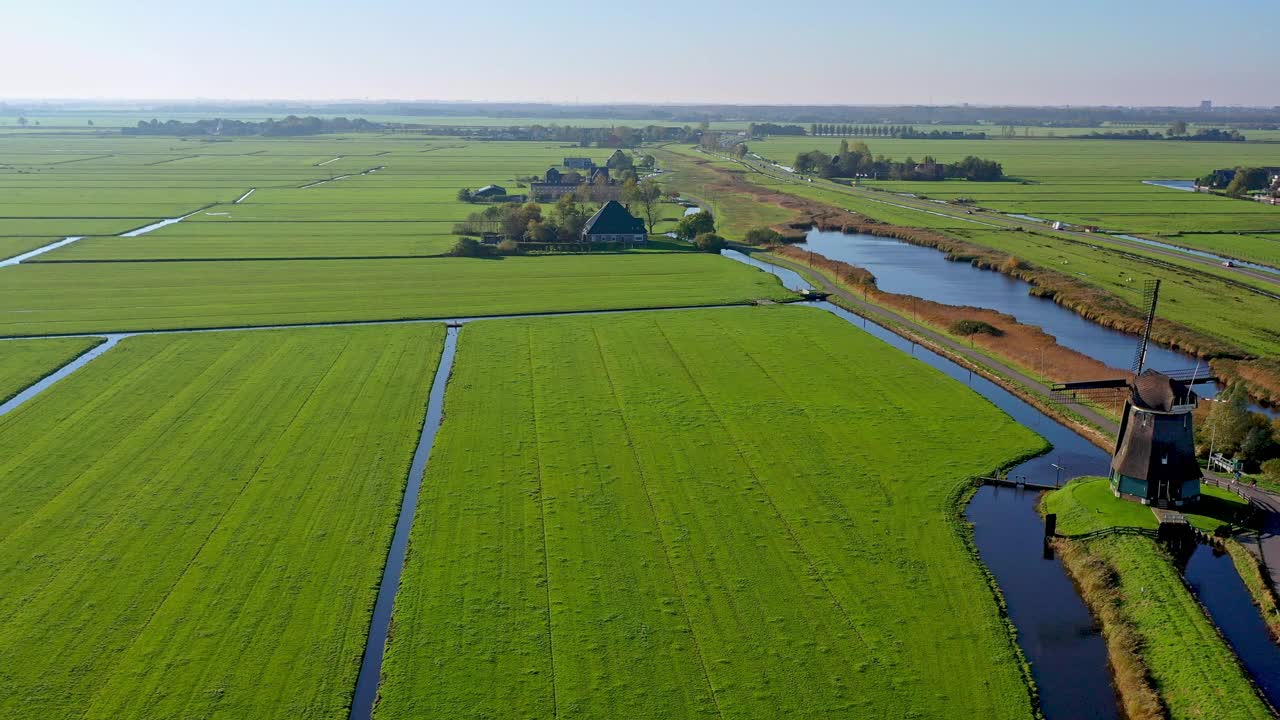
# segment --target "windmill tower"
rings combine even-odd
[[[1087,401],[1100,404],[1124,400],[1120,426],[1111,461],[1110,484],[1115,495],[1158,507],[1180,506],[1199,498],[1201,472],[1195,453],[1192,414],[1198,399],[1191,386],[1214,381],[1207,374],[1201,378],[1198,371],[1165,373],[1144,367],[1159,292],[1160,280],[1147,282],[1144,294],[1147,321],[1134,357],[1131,376],[1056,384],[1052,389],[1055,395],[1069,402]]]

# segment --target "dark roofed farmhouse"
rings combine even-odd
[[[631,215],[623,205],[614,200],[610,200],[588,220],[583,230],[582,237],[584,242],[610,242],[643,243],[648,239],[643,221]]]

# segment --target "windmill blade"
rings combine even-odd
[[[1155,279],[1145,282],[1143,297],[1143,304],[1146,309],[1146,318],[1141,339],[1133,360],[1132,370],[1135,376],[1141,374],[1145,361],[1146,352],[1149,342],[1157,304],[1161,279]]]

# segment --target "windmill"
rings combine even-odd
[[[1215,381],[1209,374],[1200,377],[1199,367],[1189,372],[1162,372],[1144,367],[1161,284],[1158,279],[1146,282],[1143,300],[1146,311],[1145,326],[1134,356],[1131,376],[1055,384],[1051,390],[1056,396],[1069,402],[1105,403],[1123,401],[1121,420],[1111,463],[1110,484],[1115,495],[1158,507],[1180,506],[1199,498],[1201,472],[1195,453],[1192,413],[1198,400],[1192,386]]]

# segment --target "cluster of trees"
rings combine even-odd
[[[748,134],[752,137],[761,137],[773,135],[784,136],[802,136],[806,134],[805,128],[800,125],[793,124],[759,123],[750,123],[748,126]]]
[[[795,171],[804,174],[816,174],[824,178],[841,177],[866,177],[874,179],[925,181],[935,181],[953,178],[984,182],[1003,180],[1004,176],[1000,162],[969,156],[956,163],[940,163],[928,155],[920,163],[909,157],[899,163],[882,155],[873,157],[866,144],[859,141],[851,145],[846,141],[842,141],[838,154],[834,156],[816,150],[798,154],[793,165]]]
[[[724,238],[715,233],[715,226],[714,219],[710,212],[704,210],[697,213],[683,217],[678,223],[674,233],[677,238],[690,242],[696,246],[700,251],[712,253],[719,253],[727,244]]]
[[[1241,142],[1247,139],[1236,129],[1225,130],[1210,128],[1201,129],[1192,134],[1187,134],[1186,122],[1176,120],[1164,134],[1159,131],[1152,131],[1146,128],[1118,131],[1093,132],[1085,134],[1066,136],[1079,139],[1147,140],[1170,140],[1220,142]]]
[[[571,194],[560,198],[548,214],[544,214],[542,206],[536,203],[508,203],[491,205],[478,212],[470,214],[465,221],[454,226],[453,233],[461,235],[496,235],[513,242],[553,243],[558,242],[578,242],[584,227],[591,214],[588,208],[578,203]]]
[[[976,140],[987,139],[987,133],[981,132],[946,131],[939,130],[919,131],[914,126],[900,125],[887,125],[815,124],[810,125],[809,134],[816,136],[855,137],[888,137],[904,139],[955,139]]]
[[[490,205],[479,211],[469,215],[465,221],[455,224],[452,232],[459,235],[497,235],[514,242],[551,243],[577,242],[587,221],[595,209],[590,205],[582,202],[572,193],[560,197],[545,216],[542,206],[533,202],[524,203],[510,202]],[[660,186],[652,180],[637,182],[630,180],[622,188],[621,197],[628,210],[638,214],[651,233],[659,218],[664,195]]]
[[[1280,462],[1280,420],[1271,421],[1264,415],[1249,411],[1247,393],[1241,385],[1232,386],[1215,402],[1203,402],[1195,411],[1197,444],[1206,455],[1211,448],[1214,453],[1221,453],[1226,457],[1240,460],[1246,472],[1255,472],[1267,465],[1275,468]]]
[[[644,142],[696,142],[703,129],[689,126],[672,126],[648,125],[641,127],[620,126],[606,127],[577,127],[569,125],[535,125],[528,126],[433,126],[429,128],[432,134],[468,137],[477,139],[531,141],[570,143],[583,147],[633,148]]]
[[[1247,168],[1242,167],[1237,169],[1232,179],[1227,185],[1225,189],[1226,194],[1237,197],[1242,196],[1252,191],[1268,189],[1270,182],[1270,172],[1264,168],[1251,167]]]
[[[1171,140],[1194,141],[1221,142],[1244,142],[1247,138],[1236,129],[1229,129],[1225,130],[1216,128],[1205,128],[1198,130],[1193,134],[1187,134],[1175,136],[1171,136],[1167,138]]]
[[[289,116],[281,120],[270,119],[259,122],[222,119],[205,119],[189,122],[170,120],[163,122],[154,119],[150,121],[139,121],[135,128],[122,128],[122,134],[131,135],[197,136],[202,135],[227,136],[298,136],[333,133],[374,131],[384,129],[384,125],[360,118],[350,119],[344,117],[328,118]]]
[[[1238,167],[1231,171],[1216,170],[1200,178],[1195,182],[1200,186],[1223,190],[1226,194],[1236,197],[1242,196],[1250,192],[1268,189],[1271,183],[1272,169],[1259,167]]]

